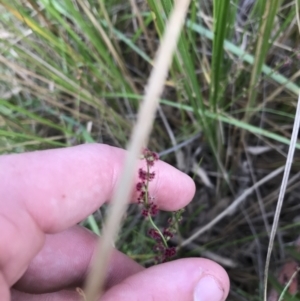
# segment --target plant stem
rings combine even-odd
[[[148,214],[149,220],[151,224],[159,234],[161,237],[164,244],[167,249],[168,247],[168,245],[166,240],[164,236],[157,226],[155,224],[150,214],[150,213]]]

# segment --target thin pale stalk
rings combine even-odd
[[[162,92],[178,39],[187,11],[190,0],[175,1],[175,5],[166,28],[165,34],[155,60],[154,67],[150,76],[145,96],[138,115],[138,119],[133,131],[129,145],[128,152],[117,188],[112,200],[110,214],[106,223],[106,229],[101,240],[97,245],[95,259],[90,272],[88,276],[85,290],[88,301],[95,301],[100,292],[101,294],[110,256],[112,251],[112,243],[115,239],[119,230],[122,217],[124,215],[130,195],[138,157],[144,144],[149,136],[157,107],[159,103],[159,98]]]
[[[267,294],[268,274],[270,261],[273,247],[274,241],[278,226],[279,219],[287,186],[289,176],[292,164],[297,141],[300,123],[300,95],[299,93],[297,107],[295,115],[295,120],[293,128],[292,135],[285,167],[284,173],[279,194],[278,200],[275,213],[274,219],[270,236],[268,250],[266,259],[266,263],[264,273],[264,301],[267,301]]]

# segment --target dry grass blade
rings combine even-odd
[[[159,97],[162,92],[172,58],[177,42],[186,14],[189,4],[189,0],[176,1],[171,17],[166,28],[165,34],[163,39],[154,64],[154,68],[150,76],[144,99],[138,115],[138,119],[131,138],[128,149],[128,154],[126,158],[123,171],[120,178],[117,189],[113,197],[110,213],[106,225],[106,229],[101,240],[101,246],[98,242],[95,259],[88,277],[85,292],[87,300],[94,301],[101,292],[103,285],[107,269],[108,260],[112,250],[112,244],[119,230],[121,219],[125,211],[130,195],[135,169],[137,159],[142,147],[146,141],[150,132],[155,114],[159,101]]]
[[[111,41],[101,26],[100,23],[98,23],[96,19],[92,13],[82,0],[79,0],[78,2],[84,11],[90,19],[94,26],[98,31],[100,34],[100,35],[108,48],[110,52],[118,64],[120,68],[124,73],[125,71],[125,67],[121,59],[115,49]]]
[[[181,246],[185,246],[192,242],[194,240],[199,236],[205,232],[210,229],[217,223],[225,217],[233,212],[246,198],[248,196],[256,190],[257,188],[270,180],[275,177],[283,171],[284,167],[283,165],[259,181],[257,182],[251,187],[245,190],[234,202],[218,215],[210,222],[208,224],[201,228],[195,233],[187,239],[181,244]]]
[[[267,301],[267,291],[268,273],[271,255],[273,247],[274,239],[277,231],[280,214],[287,186],[289,176],[296,146],[298,135],[300,123],[300,93],[298,99],[294,125],[290,144],[287,158],[283,177],[279,194],[278,201],[276,209],[270,237],[267,255],[264,274],[264,300]]]
[[[139,25],[141,28],[145,36],[146,40],[147,46],[151,52],[151,55],[154,54],[155,50],[154,51],[153,42],[152,44],[147,30],[144,23],[140,12],[138,7],[136,3],[136,0],[130,0],[130,3],[132,7],[133,13],[136,15]]]

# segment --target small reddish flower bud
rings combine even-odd
[[[158,161],[159,159],[159,155],[157,153],[153,152],[152,151],[152,155],[155,161]]]
[[[142,216],[147,217],[148,217],[149,213],[149,212],[147,209],[143,209],[142,212]]]
[[[153,216],[157,215],[158,211],[158,206],[151,202],[149,205],[150,208],[149,209],[150,214]]]
[[[165,249],[165,253],[164,254],[166,258],[168,258],[173,257],[176,253],[176,249],[175,247],[172,247]]]
[[[169,239],[173,237],[173,233],[168,229],[164,229],[163,234],[167,239]]]
[[[141,168],[139,170],[139,178],[143,181],[145,181],[147,179],[146,175],[147,177],[147,172]]]
[[[162,240],[161,239],[161,238],[157,230],[156,230],[152,228],[152,229],[149,230],[149,236],[155,240],[158,241]]]
[[[148,174],[148,181],[152,181],[155,177],[155,172],[152,172]]]
[[[141,191],[142,187],[142,183],[140,182],[139,181],[136,185],[136,187],[137,191]]]
[[[143,156],[142,156],[146,161],[148,166],[153,166],[155,161],[157,161],[159,158],[158,154],[147,149],[144,149],[143,152]]]
[[[165,250],[165,249],[164,245],[160,242],[156,244],[153,248],[154,251],[157,252],[161,252]]]
[[[139,198],[143,200],[145,199],[145,192],[143,191],[141,191],[139,195]]]
[[[145,182],[138,182],[136,186],[136,190],[139,191],[144,192],[146,190],[146,186]]]

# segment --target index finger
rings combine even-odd
[[[120,174],[126,154],[124,150],[106,145],[92,144],[61,149],[48,150],[22,154],[10,155],[0,157],[0,177],[3,181],[0,185],[0,194],[5,202],[1,202],[0,207],[14,205],[25,207],[43,232],[50,233],[61,231],[81,221],[110,199]],[[183,207],[192,199],[195,189],[193,181],[187,175],[159,160],[155,165],[156,177],[150,185],[150,193],[155,195],[155,201],[159,208],[165,210],[177,210]],[[133,200],[136,198],[133,188]],[[139,162],[141,166],[144,162]]]

